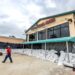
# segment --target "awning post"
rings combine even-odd
[[[33,44],[31,44],[31,53],[32,55],[33,48]]]
[[[67,62],[70,62],[69,55],[69,49],[68,42],[66,40],[66,44],[67,54]]]
[[[24,52],[24,43],[23,45],[23,54]]]
[[[45,59],[47,54],[46,53],[46,42],[45,45]]]
[[[24,43],[23,45],[23,50],[24,48]]]

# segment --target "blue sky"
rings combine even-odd
[[[46,17],[52,15],[68,11],[73,10],[75,9],[75,0],[0,0],[0,35],[2,36],[6,36],[13,35],[19,38],[25,38],[25,35],[22,34],[24,34],[24,30],[26,30],[32,25],[40,18]]]

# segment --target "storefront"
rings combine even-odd
[[[0,49],[5,49],[8,45],[12,47],[11,48],[15,49],[19,48],[23,48],[23,45],[19,43],[25,42],[25,40],[20,38],[8,37],[4,36],[0,36]]]
[[[73,37],[73,40],[74,40],[75,34],[75,11],[70,11],[68,12],[67,12],[55,15],[40,19],[26,31],[26,42],[24,43],[26,46],[27,47],[35,49],[45,49],[49,50],[51,49],[60,50],[64,50],[64,52],[67,48],[68,45],[69,51],[72,51],[73,47],[73,45],[74,41],[71,41],[70,41]],[[68,39],[70,40],[67,40]]]

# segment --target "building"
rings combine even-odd
[[[73,46],[75,41],[75,10],[67,12],[66,12],[59,14],[43,18],[40,19],[26,31],[26,42],[22,44],[25,44],[26,46],[26,48],[41,49],[46,49],[48,50],[53,49],[58,50],[62,50],[66,51],[66,48],[68,51],[68,48],[70,52],[71,51],[73,50]]]
[[[7,46],[8,45],[9,45],[13,48],[23,48],[23,45],[20,43],[25,42],[25,40],[20,38],[17,38],[13,37],[15,38],[11,37],[0,36],[0,48],[6,48]]]

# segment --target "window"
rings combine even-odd
[[[59,25],[55,27],[54,28],[54,35],[57,37],[55,38],[60,37],[60,25]]]
[[[49,28],[48,31],[48,39],[52,37],[50,36],[53,35],[53,28]]]
[[[42,40],[46,39],[46,31],[44,30],[38,33],[38,39],[40,40]]]
[[[53,38],[64,37],[69,36],[69,23],[68,22],[63,24],[62,24],[48,29],[48,36],[47,34],[48,38],[48,39]]]
[[[68,25],[63,26],[65,27],[61,27],[61,37],[64,37],[69,36],[69,29]]]
[[[30,35],[29,36],[29,41],[33,41],[37,40],[37,34],[35,33]]]
[[[54,30],[59,29],[60,29],[60,25],[57,26],[56,27],[55,25]]]
[[[69,32],[69,23],[67,22],[68,23],[63,23],[63,24],[53,27],[47,29],[47,35],[46,34],[46,30],[45,30],[38,32],[38,40],[42,40],[46,39],[47,36],[47,40],[48,39],[53,38],[66,37],[70,35]]]
[[[38,39],[41,40],[42,38],[42,33],[40,31],[38,34]]]
[[[60,37],[60,29],[56,29],[55,31],[54,29],[54,35],[57,37],[55,38]]]

